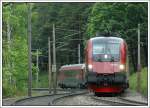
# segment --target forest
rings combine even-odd
[[[87,40],[97,35],[108,36],[113,36],[120,37],[126,40],[128,47],[128,51],[130,67],[130,75],[134,74],[137,70],[137,63],[138,31],[137,33],[138,24],[140,24],[141,48],[141,62],[142,68],[148,68],[148,2],[131,3],[133,2],[102,2],[96,3],[92,2],[88,3],[68,3],[58,3],[52,2],[50,3],[30,3],[32,10],[32,19],[31,23],[32,29],[32,67],[33,81],[35,80],[37,67],[36,66],[36,50],[39,49],[39,71],[41,75],[47,76],[48,72],[48,37],[52,38],[52,32],[53,24],[55,24],[56,30],[56,47],[57,67],[58,69],[61,65],[78,63],[78,46],[80,43],[81,51],[81,63],[84,63],[84,51],[85,45]],[[3,3],[2,8],[2,59],[2,67],[2,84],[3,96],[25,95],[27,93],[28,69],[28,46],[27,42],[28,38],[28,13],[29,3]],[[45,76],[40,86],[44,85],[44,81],[48,83]],[[49,87],[46,84],[45,87]],[[32,86],[35,87],[35,84]]]

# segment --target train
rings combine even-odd
[[[120,93],[125,91],[129,86],[129,77],[128,79],[129,73],[129,65],[127,44],[124,39],[117,37],[94,37],[90,39],[87,42],[85,49],[85,67],[87,72],[86,73],[86,82],[89,90],[95,93],[95,94],[100,93]]]
[[[85,64],[73,64],[69,65],[64,65],[60,67],[58,77],[58,85],[59,87],[64,89],[67,88],[85,88]]]

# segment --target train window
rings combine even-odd
[[[106,54],[118,54],[119,52],[120,45],[117,43],[108,43],[110,44],[106,44]]]
[[[120,44],[118,43],[108,43],[104,42],[98,43],[100,42],[96,42],[94,43],[93,44],[93,57],[94,61],[100,61],[98,62],[109,61],[119,61],[120,54],[119,49],[120,51]],[[107,55],[107,58],[105,58],[105,55]]]
[[[94,44],[93,49],[93,54],[104,54],[105,52],[105,45],[103,44]]]
[[[66,70],[62,73],[64,73],[64,75],[68,76],[72,77],[70,76],[74,76],[81,73],[79,72],[81,71],[73,70]]]

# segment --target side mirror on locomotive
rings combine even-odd
[[[94,92],[119,92],[124,91],[124,89],[128,88],[129,84],[128,83],[128,62],[127,49],[127,45],[125,41],[121,38],[115,37],[95,37],[88,40],[85,51],[85,59],[87,75],[86,76],[86,81],[88,85],[88,88]]]

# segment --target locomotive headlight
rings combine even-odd
[[[88,66],[89,71],[90,70],[94,67],[90,64]]]
[[[125,65],[121,64],[120,65],[120,69],[123,70],[125,69]]]
[[[104,58],[107,59],[108,57],[107,53],[106,55],[105,53]]]

